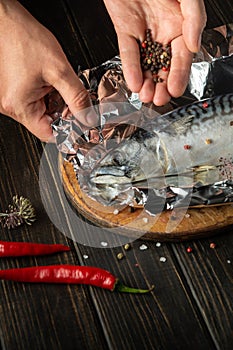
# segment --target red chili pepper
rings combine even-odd
[[[137,289],[126,286],[120,283],[118,279],[112,274],[108,271],[100,268],[89,266],[65,265],[50,265],[48,266],[40,266],[8,269],[4,270],[0,270],[0,279],[6,280],[10,280],[19,282],[42,283],[55,283],[62,284],[60,283],[71,284],[86,284],[107,289],[111,291],[115,291],[133,293],[146,293],[151,291],[154,287],[146,290],[142,289]]]
[[[41,243],[19,242],[12,242],[0,241],[0,257],[28,256],[45,255],[51,254],[59,252],[68,251],[71,249],[67,246],[62,244],[45,244]]]

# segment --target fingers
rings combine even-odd
[[[192,63],[193,55],[187,48],[184,41],[182,35],[172,41],[172,56],[170,70],[166,72],[159,70],[159,78],[163,81],[155,84],[152,77],[151,72],[148,71],[144,73],[144,81],[141,89],[139,93],[140,100],[146,103],[153,101],[155,105],[160,106],[164,105],[169,102],[171,97],[177,97],[181,96],[184,92],[188,84],[191,65]]]
[[[46,107],[43,98],[42,99],[26,106],[24,106],[23,111],[23,117],[21,117],[19,121],[33,134],[41,140],[41,141],[46,142],[51,142],[53,139],[53,135],[52,131],[51,124],[53,121],[52,117],[51,117],[47,114],[46,113]]]
[[[201,35],[206,23],[206,14],[204,2],[203,0],[181,0],[180,3],[182,14],[184,19],[182,29],[185,42],[188,49],[192,52],[196,52],[200,49],[201,39]]]
[[[73,70],[71,66],[67,63],[63,69],[57,71],[54,78],[49,80],[50,84],[60,93],[67,105],[72,114],[83,124],[89,126],[94,126],[98,122],[98,118],[92,106],[88,91],[85,88],[83,84]]]
[[[124,72],[124,76],[128,86],[131,91],[139,93],[140,100],[145,103],[153,101],[158,105],[163,105],[170,101],[170,96],[167,90],[166,83],[167,78],[167,74],[165,74],[164,82],[160,84],[155,85],[150,71],[142,72],[140,61],[140,53],[138,44],[135,38],[125,35],[121,35],[119,32],[118,36],[119,46],[123,72]]]
[[[142,72],[140,64],[140,56],[138,44],[135,38],[128,36],[129,35],[119,33],[118,36],[119,47],[120,55],[122,63],[122,67],[124,74],[125,79],[127,82],[129,89],[134,92],[138,92],[141,90],[143,83],[143,79]]]
[[[172,55],[170,71],[168,76],[167,85],[168,92],[171,96],[176,97],[181,96],[184,92],[189,80],[190,69],[192,63],[193,55],[187,48],[185,44],[184,40],[182,36],[176,38],[172,43]]]
[[[26,123],[25,127],[33,134],[43,142],[54,142],[54,137],[52,131],[51,124],[53,121],[53,120],[49,115],[45,114],[44,113],[41,117],[37,118],[36,117],[29,123],[31,124]]]

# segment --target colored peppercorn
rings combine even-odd
[[[189,253],[193,252],[192,251],[192,248],[190,247],[189,247],[185,250]]]
[[[164,82],[164,80],[158,76],[158,73],[161,69],[165,72],[169,71],[171,60],[171,44],[169,43],[164,46],[160,43],[156,41],[153,41],[150,29],[147,29],[146,32],[144,41],[139,44],[140,53],[141,59],[141,66],[143,71],[150,70],[152,74],[154,83]]]
[[[137,289],[125,286],[112,274],[108,271],[100,268],[89,266],[63,265],[50,265],[48,266],[40,266],[8,269],[4,270],[0,270],[0,279],[20,282],[39,283],[46,283],[69,284],[86,284],[110,290],[111,291],[115,291],[131,293],[147,293],[153,290],[154,286],[146,290],[142,289]]]
[[[141,48],[146,48],[147,47],[147,43],[145,42],[146,41],[142,42],[141,46],[143,47]]]
[[[208,102],[203,102],[202,107],[204,108],[208,108],[209,106]]]
[[[211,249],[215,249],[216,247],[216,245],[213,241],[212,243],[211,241],[210,246]]]
[[[191,145],[187,144],[185,144],[184,147],[185,150],[187,150],[191,149]]]

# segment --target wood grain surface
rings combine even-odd
[[[5,258],[0,259],[0,269],[16,267],[65,263],[97,266],[108,269],[128,285],[144,288],[155,285],[153,292],[147,295],[131,295],[116,293],[84,285],[50,285],[18,283],[0,280],[0,348],[4,350],[103,349],[126,350],[130,349],[181,350],[232,350],[233,328],[232,296],[233,292],[233,232],[231,228],[223,229],[220,235],[209,238],[169,243],[139,239],[133,240],[130,244],[130,249],[126,250],[117,237],[112,237],[112,246],[103,247],[103,242],[109,243],[109,232],[102,229],[100,237],[95,227],[81,217],[77,224],[73,219],[74,213],[63,189],[58,169],[58,152],[55,145],[44,145],[32,135],[21,125],[9,118],[0,116],[0,209],[5,211],[14,194],[22,195],[29,198],[36,210],[38,220],[31,226],[24,225],[13,230],[0,226],[0,240],[28,241],[69,244],[72,251],[45,257]],[[21,1],[36,17],[56,34],[76,70],[81,64],[84,68],[103,62],[117,53],[117,47],[115,33],[101,1],[82,0],[78,1],[26,1]],[[216,16],[211,18],[212,23],[219,23],[223,12],[227,20],[233,3],[228,1],[207,1],[215,10]],[[216,245],[214,250],[209,247],[212,241]],[[123,253],[123,259],[116,258],[118,253]],[[186,252],[188,247],[192,249],[191,253]],[[96,234],[95,245],[92,239]]]

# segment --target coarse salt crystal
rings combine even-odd
[[[227,262],[229,264],[231,264],[231,260],[228,259]]]
[[[143,220],[144,223],[148,223],[149,219],[146,217],[144,217]]]
[[[108,246],[108,243],[104,241],[103,241],[99,244],[102,244],[100,245],[104,247]]]
[[[160,259],[160,262],[164,262],[162,263],[166,262],[167,259],[164,257],[160,257],[159,261]]]
[[[88,255],[84,254],[83,257],[84,259],[88,259],[90,257]]]
[[[116,208],[113,212],[114,216],[115,215],[119,214],[119,210],[117,209]]]
[[[138,248],[141,250],[145,250],[149,248],[144,244],[143,244]]]
[[[156,244],[156,247],[160,247],[161,245],[160,241],[159,243],[158,241]]]

